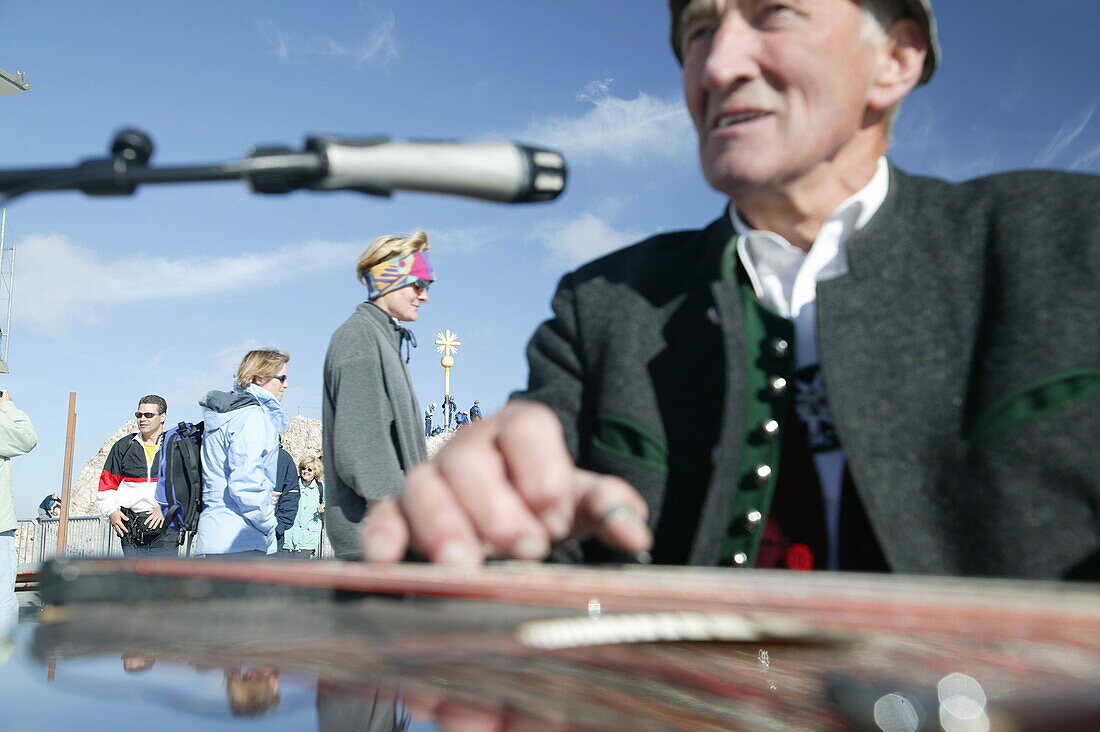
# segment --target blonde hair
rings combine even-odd
[[[289,354],[281,350],[275,349],[259,349],[248,352],[244,357],[239,365],[236,377],[236,388],[244,389],[256,378],[269,378],[275,376],[283,365],[289,362],[290,358]]]
[[[357,261],[356,265],[357,277],[361,283],[366,284],[370,269],[379,264],[394,259],[406,257],[414,253],[430,251],[428,236],[423,230],[416,230],[407,237],[396,235],[385,235],[374,240],[364,251]]]
[[[231,714],[235,717],[259,717],[275,709],[279,705],[280,699],[278,683],[278,676],[262,676],[258,678],[246,678],[240,669],[232,669],[226,671],[226,694]]]
[[[320,458],[313,456],[307,457],[299,461],[298,466],[299,472],[306,467],[311,467],[314,471],[314,481],[323,481],[324,473],[323,468],[323,464]]]

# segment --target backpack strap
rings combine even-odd
[[[185,509],[183,524],[183,529],[190,531],[194,529],[194,524],[202,508],[201,462],[195,454],[196,443],[203,433],[203,422],[196,425],[181,425],[179,449],[186,471],[188,485],[190,492],[190,498]]]
[[[172,473],[172,447],[178,439],[178,427],[169,430],[162,435],[161,450],[161,457],[158,474],[158,493],[163,494],[164,503],[167,507],[164,512],[164,525],[170,527],[180,508],[175,492],[175,485],[171,479]]]

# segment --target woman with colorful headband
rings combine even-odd
[[[368,297],[334,333],[325,359],[323,409],[323,457],[325,474],[330,477],[326,485],[326,528],[337,559],[354,559],[360,556],[358,528],[372,501],[400,492],[406,471],[427,457],[417,398],[406,366],[410,349],[416,345],[414,337],[401,323],[416,321],[420,307],[428,301],[428,287],[435,278],[428,259],[429,244],[425,231],[414,231],[409,237],[382,236],[369,245],[357,262],[357,277],[368,289]]]

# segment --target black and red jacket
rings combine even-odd
[[[141,433],[134,433],[118,440],[111,448],[100,477],[97,499],[98,507],[102,515],[106,516],[120,508],[128,508],[138,513],[147,513],[158,507],[156,491],[161,451],[157,450],[151,461],[147,461]],[[163,433],[158,441],[163,440]]]

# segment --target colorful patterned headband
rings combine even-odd
[[[370,268],[367,275],[368,299],[372,301],[388,293],[413,284],[420,280],[429,281],[434,281],[434,274],[426,253],[418,252],[407,256],[386,261],[376,265]]]

